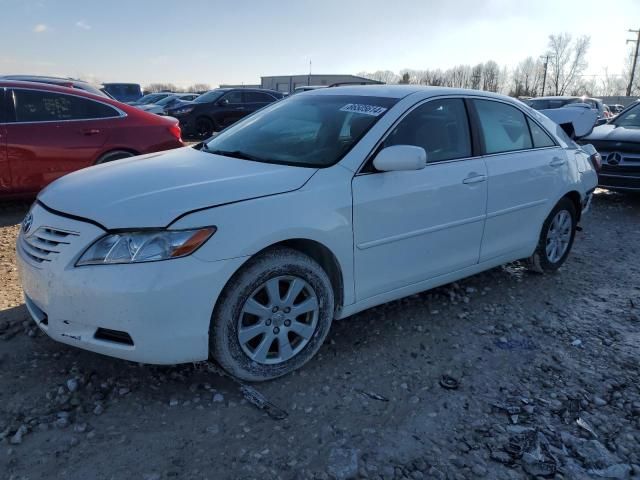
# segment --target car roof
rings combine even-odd
[[[432,86],[409,85],[360,85],[356,86],[343,86],[309,90],[300,94],[305,96],[316,95],[341,95],[362,96],[385,97],[399,99],[415,94],[425,98],[446,95],[459,95],[484,97],[504,100],[512,103],[523,104],[519,100],[500,94],[491,92],[467,89]]]
[[[101,85],[109,86],[114,85],[127,85],[140,86],[140,84],[136,83],[118,82],[105,82]]]
[[[46,83],[15,80],[4,80],[0,78],[0,88],[10,88],[14,87],[18,88],[26,88],[34,90],[38,90],[51,91],[85,97],[111,104],[121,109],[121,103],[109,97],[97,95],[82,89],[74,88]]]

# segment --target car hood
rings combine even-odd
[[[628,128],[611,124],[605,124],[595,128],[590,135],[582,139],[584,141],[600,141],[623,142],[631,142],[640,143],[640,129],[636,128]]]
[[[189,146],[165,152],[145,155],[87,168],[67,175],[54,182],[39,194],[38,200],[50,209],[96,222],[108,229],[133,228],[153,228],[166,227],[179,216],[194,210],[296,190],[304,184],[318,169],[277,165],[243,160],[202,152]]]

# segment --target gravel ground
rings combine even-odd
[[[35,329],[27,317],[19,287],[13,251],[18,222],[27,210],[25,205],[4,205],[0,212],[0,477],[16,479],[134,479],[205,478],[212,479],[443,478],[640,478],[640,197],[599,192],[566,266],[556,275],[542,276],[526,273],[518,263],[501,267],[448,286],[372,309],[335,324],[319,355],[298,373],[248,389],[221,375],[209,364],[156,367],[115,360],[55,343]]]

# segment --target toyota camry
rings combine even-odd
[[[230,374],[248,381],[270,380],[299,368],[316,353],[327,336],[332,322],[377,305],[422,291],[522,258],[538,272],[554,272],[567,260],[581,216],[587,209],[597,181],[593,149],[578,146],[555,122],[516,100],[487,92],[411,86],[360,86],[317,89],[275,102],[197,146],[141,156],[89,168],[60,178],[41,193],[22,224],[17,249],[26,305],[35,322],[54,340],[106,355],[139,362],[166,364],[214,359]]]

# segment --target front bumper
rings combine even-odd
[[[56,341],[106,355],[138,362],[156,364],[172,364],[204,360],[208,359],[208,336],[210,320],[214,305],[226,282],[243,262],[243,258],[211,262],[204,262],[192,256],[179,259],[139,264],[74,267],[77,258],[88,245],[105,233],[96,226],[54,215],[36,205],[33,210],[32,236],[42,232],[42,227],[54,227],[60,231],[73,232],[73,236],[67,244],[61,244],[49,260],[38,261],[25,238],[32,240],[29,235],[20,234],[17,247],[17,256],[26,305],[33,319],[46,334]],[[103,335],[115,331],[118,335]],[[128,337],[130,342],[120,340]]]
[[[598,185],[603,188],[626,191],[640,191],[640,157],[626,154],[621,154],[621,163],[614,165],[607,163],[603,163],[602,168],[598,173]],[[612,156],[605,151],[602,158],[608,158],[604,155]]]

